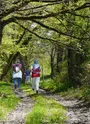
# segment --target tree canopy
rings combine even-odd
[[[6,75],[11,66],[13,61],[18,57],[20,58],[24,66],[26,62],[27,66],[35,56],[36,57],[43,58],[44,58],[48,55],[51,62],[50,61],[51,69],[51,73],[52,77],[56,75],[56,73],[62,73],[62,68],[68,68],[65,70],[67,70],[65,74],[67,73],[69,78],[72,82],[79,82],[79,84],[81,84],[83,75],[82,70],[89,62],[89,43],[90,35],[89,37],[90,25],[90,4],[89,0],[47,0],[5,0],[7,1],[1,0],[0,7],[0,50],[1,48],[0,55],[0,59],[1,57],[0,64],[1,62],[0,67],[1,67],[0,72],[1,76],[0,77],[1,80]],[[63,65],[62,63],[67,63]],[[44,55],[45,57],[41,56]]]

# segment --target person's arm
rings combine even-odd
[[[12,65],[13,71],[15,71],[15,66],[17,65],[13,64]]]
[[[22,64],[19,64],[19,68],[21,69],[22,68]]]
[[[31,66],[30,72],[32,73],[33,66]]]
[[[26,70],[24,73],[25,77],[26,75]]]

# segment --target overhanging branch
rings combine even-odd
[[[32,34],[41,39],[50,41],[52,43],[56,45],[57,43],[58,46],[62,46],[76,51],[79,52],[79,49],[73,48],[74,47],[69,47],[68,45],[56,40],[49,38],[43,37],[34,32],[27,28],[17,22],[16,21],[17,24]]]
[[[27,0],[22,2],[22,0],[19,2],[19,0],[17,6],[14,6],[8,9],[7,9],[0,14],[0,18],[1,16],[2,18],[8,15],[9,15],[9,14],[14,12],[27,5],[29,5],[27,4],[31,2]]]
[[[54,28],[48,26],[40,22],[41,21],[31,20],[34,22],[40,25],[45,28],[50,29],[48,30],[52,30],[62,35],[68,36],[73,38],[76,39],[81,40],[83,39],[69,34],[67,33],[65,33],[61,31]],[[88,38],[83,38],[86,39]]]

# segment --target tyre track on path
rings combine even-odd
[[[62,104],[65,108],[66,106],[67,112],[68,113],[66,113],[68,118],[67,122],[64,124],[90,124],[90,104],[86,103],[85,102],[81,100],[74,99],[70,100],[72,99],[67,99],[64,97],[59,96],[61,95],[53,94],[52,93],[42,90],[41,89],[41,94],[43,94],[47,97],[50,98],[52,98],[57,101],[61,103],[59,104]]]
[[[40,89],[39,94],[49,98],[52,98],[57,101],[65,107],[66,107],[67,111],[67,113],[66,113],[68,117],[67,123],[66,121],[65,124],[90,124],[90,105],[89,105],[83,101],[82,101],[75,99],[67,99],[63,97],[62,97],[59,95],[50,93],[50,92]],[[26,115],[29,113],[27,112],[31,112],[34,104],[34,100],[33,102],[32,97],[25,95],[25,93],[21,90],[19,91],[15,91],[16,96],[22,99],[22,102],[19,103],[14,110],[10,112],[6,118],[7,118],[7,121],[0,121],[0,124],[24,124]]]
[[[8,120],[4,121],[2,121],[4,120],[0,121],[0,124],[24,124],[26,115],[29,113],[27,112],[31,112],[34,104],[34,101],[31,99],[33,98],[31,98],[26,95],[25,94],[22,90],[15,90],[15,93],[17,97],[21,98],[21,102],[16,106],[14,110],[10,112],[6,118]]]

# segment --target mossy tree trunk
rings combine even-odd
[[[60,48],[58,45],[57,52],[57,59],[56,72],[59,73],[60,73],[61,70],[60,65],[62,62],[63,50],[63,48]]]
[[[78,86],[82,85],[82,80],[81,82],[80,74],[81,76],[83,72],[82,71],[82,67],[81,66],[84,60],[85,56],[79,53],[78,53],[71,49],[68,49],[68,71],[69,79],[72,83],[73,86],[77,86],[80,85]]]

